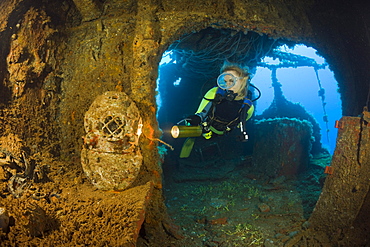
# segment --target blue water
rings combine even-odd
[[[318,95],[319,86],[314,69],[311,67],[285,68],[281,68],[277,70],[277,79],[282,85],[283,93],[286,99],[294,103],[300,103],[317,121],[321,127],[322,143],[324,148],[328,149],[331,154],[334,152],[336,141],[337,131],[334,127],[335,121],[340,119],[342,115],[340,95],[339,96],[337,83],[332,72],[327,65],[325,69],[320,69],[318,73],[322,88],[325,88],[325,108],[329,122],[327,123],[323,122],[324,111],[321,99]],[[257,101],[256,114],[261,114],[265,109],[269,107],[273,99],[273,89],[271,85],[271,71],[266,68],[258,67],[255,74],[252,79],[252,83],[259,88],[262,93],[261,98]],[[315,59],[318,64],[322,64],[325,62],[323,58],[317,55],[315,49],[301,45],[296,45],[293,50],[286,47],[281,47],[282,51],[304,56]],[[170,52],[164,52],[160,65],[177,61],[171,61]],[[160,91],[157,96],[157,102],[158,108],[162,107]],[[272,64],[279,62],[266,58],[264,62]],[[180,83],[177,80],[173,85]],[[159,77],[157,83],[161,83]]]
[[[301,67],[297,68],[283,68],[277,70],[277,79],[282,84],[282,88],[284,95],[289,101],[302,104],[307,111],[314,116],[320,126],[321,130],[322,140],[323,147],[328,149],[331,154],[334,152],[336,142],[337,130],[334,126],[336,120],[340,119],[342,115],[340,95],[339,96],[337,83],[332,72],[327,66],[325,69],[320,69],[318,73],[321,85],[325,90],[325,100],[326,104],[325,108],[328,116],[328,128],[323,120],[324,112],[321,99],[318,95],[319,86],[314,69],[311,67]],[[257,104],[256,111],[257,115],[261,114],[265,109],[269,107],[273,99],[273,89],[271,85],[271,70],[259,67],[256,72],[251,82],[261,90],[262,95]],[[284,50],[294,54],[301,55],[312,58],[319,64],[323,63],[324,59],[316,54],[315,49],[307,47],[303,45],[299,45],[293,50],[288,49]]]

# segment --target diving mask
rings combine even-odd
[[[217,79],[217,85],[222,89],[226,90],[232,88],[236,83],[238,79],[243,78],[241,77],[237,77],[230,73],[225,73],[227,72],[220,74]]]

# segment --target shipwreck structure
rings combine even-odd
[[[339,134],[330,172],[306,230],[296,237],[296,245],[306,236],[316,236],[322,246],[335,245],[344,237],[359,245],[365,245],[369,239],[369,180],[370,171],[369,120],[370,71],[367,66],[370,61],[370,3],[365,1],[293,0],[212,1],[170,0],[1,0],[0,5],[0,186],[0,242],[6,246],[38,245],[43,246],[89,245],[94,246],[174,246],[181,237],[167,214],[162,192],[162,158],[158,149],[158,140],[161,135],[156,118],[155,90],[159,62],[164,51],[171,46],[188,51],[203,49],[204,44],[220,30],[226,30],[230,37],[255,38],[264,42],[260,51],[266,52],[273,44],[300,43],[313,47],[326,59],[338,82],[342,101],[343,117],[338,123]],[[123,139],[124,143],[115,140],[121,151],[129,149],[140,169],[134,170],[135,178],[118,176],[120,180],[130,179],[115,191],[97,190],[90,182],[91,177],[110,178],[91,166],[84,168],[94,175],[86,176],[81,164],[81,148],[85,159],[99,144],[99,133],[85,133],[84,116],[96,98],[109,91],[114,91],[135,107],[135,122],[131,119],[128,111],[116,110],[125,117],[125,124],[114,115],[102,120],[102,126],[94,126],[107,134],[127,136],[122,131],[127,128],[135,140]],[[94,154],[94,164],[98,164],[101,154]],[[192,39],[185,40],[192,33],[202,33]],[[137,125],[134,129],[126,126],[132,120]],[[84,143],[83,136],[92,137]],[[116,167],[109,167],[111,175]]]

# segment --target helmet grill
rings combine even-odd
[[[111,138],[120,136],[124,129],[123,129],[125,124],[123,120],[120,117],[108,116],[104,119],[104,121],[101,129],[103,133],[107,135],[107,137]]]

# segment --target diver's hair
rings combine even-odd
[[[250,76],[250,74],[247,68],[241,66],[236,64],[228,63],[223,63],[225,64],[221,67],[220,72],[222,73],[226,71],[231,70],[236,71],[241,77],[245,77]]]
[[[228,63],[224,63],[224,64],[221,68],[220,72],[222,73],[226,71],[234,71],[238,73],[240,77],[243,77],[243,82],[244,80],[245,85],[240,93],[240,96],[244,97],[243,98],[247,96],[247,88],[249,84],[250,77],[251,77],[249,72],[247,68],[243,67],[240,66],[240,65]],[[248,78],[248,79],[246,78],[247,76]]]

